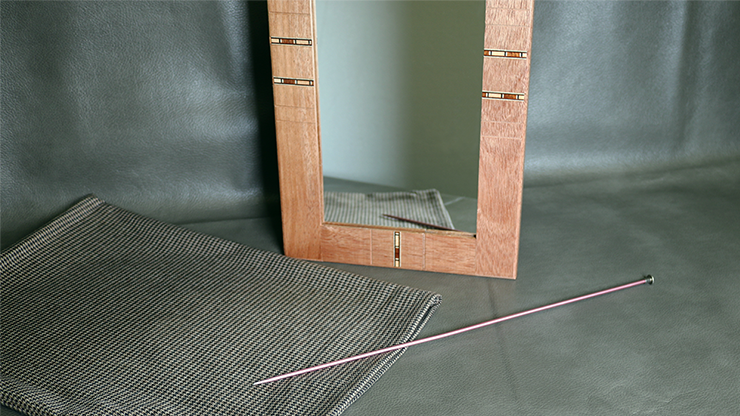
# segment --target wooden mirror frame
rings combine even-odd
[[[268,0],[268,7],[284,250],[289,257],[328,262],[355,264],[516,279],[521,213],[522,187],[534,0],[487,0],[486,5],[478,187],[477,234],[446,231],[328,223],[324,222],[318,83],[315,0]]]

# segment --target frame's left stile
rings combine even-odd
[[[268,5],[274,97],[284,249],[287,256],[313,260],[321,260],[321,227],[323,219],[323,188],[319,133],[318,95],[316,55],[314,2],[308,0],[269,0]]]

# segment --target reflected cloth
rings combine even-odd
[[[414,339],[439,303],[440,295],[389,283],[255,249],[153,220],[124,210],[90,196],[0,256],[2,279],[2,306],[1,403],[29,415],[78,414],[151,415],[155,414],[242,415],[339,415],[383,374],[400,355],[393,353],[259,386],[251,386],[257,380]]]
[[[445,207],[439,191],[434,189],[405,192],[354,193],[325,191],[324,195],[325,213],[325,221],[330,222],[383,226],[411,228],[430,228],[423,226],[385,217],[382,214],[387,214],[415,220],[450,228],[454,228],[449,214]]]

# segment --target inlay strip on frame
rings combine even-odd
[[[271,44],[282,45],[311,46],[313,45],[312,39],[292,38],[270,37]]]
[[[274,77],[274,83],[277,84],[287,85],[310,86],[314,86],[314,80],[306,79],[285,78],[279,77]]]
[[[529,56],[526,51],[510,51],[506,50],[484,49],[484,57],[495,57],[508,58],[525,59]]]
[[[487,99],[493,99],[514,100],[518,100],[520,101],[525,99],[525,94],[521,93],[499,92],[483,91],[482,98]]]

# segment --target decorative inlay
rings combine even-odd
[[[484,49],[484,56],[489,57],[513,58],[518,59],[526,59],[528,56],[527,52],[523,51],[493,50],[495,49]]]
[[[271,44],[293,45],[304,46],[312,46],[312,39],[295,38],[291,38],[271,37]]]
[[[274,83],[277,84],[289,85],[308,86],[313,86],[315,81],[308,79],[300,79],[288,78],[274,77]]]
[[[394,235],[394,267],[400,267],[400,251],[401,239],[400,232],[395,230]]]
[[[498,92],[482,91],[482,98],[492,99],[509,100],[513,100],[517,101],[524,100],[526,94],[520,93],[502,92]]]

